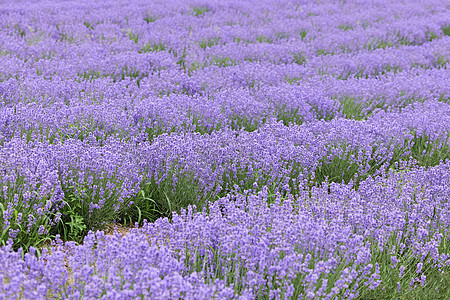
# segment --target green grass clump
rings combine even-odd
[[[305,29],[302,29],[300,32],[300,36],[303,41],[308,33]]]
[[[364,118],[363,111],[365,107],[365,103],[354,98],[346,96],[339,98],[339,101],[341,105],[340,110],[346,118],[350,119],[361,120]]]
[[[237,62],[232,59],[228,57],[215,57],[212,62],[212,64],[217,66],[221,68],[224,67],[233,66],[237,64]]]
[[[337,27],[343,31],[353,30],[354,28],[352,25],[343,24],[341,25],[340,25]]]
[[[277,120],[278,121],[282,121],[285,126],[289,126],[290,124],[294,124],[299,125],[303,124],[304,118],[299,112],[300,107],[294,108],[288,108],[287,105],[283,105],[276,108],[274,114]]]
[[[83,23],[86,27],[88,29],[94,30],[94,26],[89,22],[88,21],[84,21],[84,23]]]
[[[255,39],[257,42],[262,43],[273,43],[273,40],[270,38],[266,37],[262,35],[258,35],[260,36],[256,36]]]
[[[132,41],[136,43],[138,43],[140,36],[141,35],[137,34],[134,33],[130,30],[128,30],[127,33],[128,38]]]
[[[297,84],[297,83],[302,81],[304,79],[301,77],[291,77],[286,75],[285,79],[288,84]]]
[[[439,96],[438,100],[439,102],[450,103],[450,96],[449,96],[444,93],[443,93]]]
[[[198,44],[199,45],[201,49],[205,50],[205,49],[219,44],[219,38],[216,37],[211,39],[209,38],[207,39],[203,38],[202,41],[199,41]]]
[[[147,13],[144,19],[144,20],[147,24],[155,22],[157,19],[157,18],[152,16],[148,14]]]
[[[405,148],[410,149],[411,155],[417,162],[419,166],[430,167],[438,165],[443,161],[450,159],[450,132],[445,139],[437,140],[433,140],[427,134],[420,135],[413,131],[411,133],[413,136],[411,140],[405,141]]]
[[[207,7],[198,7],[194,6],[193,8],[192,6],[192,11],[193,15],[197,17],[202,15],[210,11],[211,10]]]
[[[294,64],[295,63],[299,65],[302,65],[306,63],[306,59],[301,52],[299,53],[297,53],[293,55],[294,60]]]
[[[161,42],[157,43],[153,43],[149,42],[144,45],[141,50],[137,51],[140,53],[154,52],[165,51],[166,49],[166,45]]]

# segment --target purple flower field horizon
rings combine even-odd
[[[0,299],[450,299],[450,1],[329,0],[325,1],[282,0],[68,1],[23,1],[0,2],[0,263]],[[131,228],[126,235],[104,233],[112,223]]]

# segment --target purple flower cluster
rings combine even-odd
[[[186,298],[215,299],[292,298],[328,299],[343,298],[386,298],[396,294],[414,298],[450,297],[438,278],[450,283],[450,217],[449,213],[450,159],[450,30],[449,5],[436,0],[396,2],[388,1],[331,0],[322,2],[273,0],[244,1],[160,0],[50,2],[25,0],[0,3],[0,259],[5,267],[0,272],[0,298]],[[108,223],[127,219],[141,226],[122,238],[95,231]],[[42,249],[42,243],[63,235],[50,249]]]

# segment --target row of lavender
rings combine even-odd
[[[1,243],[13,242],[1,250],[2,260],[14,266],[0,274],[0,291],[7,295],[29,298],[59,296],[63,298],[157,296],[161,298],[192,297],[201,290],[200,298],[267,297],[382,297],[396,292],[416,297],[439,295],[450,279],[448,208],[450,115],[449,94],[450,27],[448,6],[435,1],[394,4],[381,1],[340,1],[324,3],[273,1],[241,2],[183,1],[146,3],[137,1],[73,2],[3,3],[0,19],[0,155]],[[30,254],[21,262],[11,249],[40,245],[55,234],[80,241],[89,229],[101,228],[105,222],[154,220],[162,216],[168,216],[123,239],[90,233],[82,246],[73,246],[64,252],[54,249],[36,259]],[[178,216],[189,204],[191,213]]]
[[[345,81],[323,76],[305,79],[297,84],[286,83],[282,76],[269,84],[257,79],[258,87],[250,87],[231,81],[226,86],[209,88],[205,94],[199,93],[200,86],[208,86],[204,80],[195,85],[191,82],[172,87],[168,96],[159,95],[160,89],[169,88],[167,80],[164,87],[158,86],[160,82],[151,77],[142,80],[139,88],[134,80],[115,83],[108,79],[97,79],[90,82],[83,81],[79,82],[58,78],[49,81],[37,76],[28,77],[21,80],[11,79],[0,83],[1,98],[3,102],[0,119],[0,135],[3,140],[29,137],[36,134],[47,140],[64,140],[71,137],[80,137],[92,133],[102,140],[109,136],[140,142],[153,139],[157,135],[174,131],[208,133],[226,128],[237,130],[253,131],[272,119],[288,123],[300,124],[340,118],[357,119],[366,119],[378,112],[398,112],[410,105],[436,101],[447,103],[450,96],[450,91],[447,83],[450,72],[446,69],[407,71],[372,79],[351,79]],[[260,67],[252,71],[260,77],[268,73]],[[214,78],[211,73],[210,80],[225,84],[225,78]]]
[[[450,105],[431,101],[417,107],[407,107],[400,113],[379,113],[365,121],[341,119],[288,126],[274,120],[252,132],[223,129],[209,134],[175,132],[171,134],[163,134],[150,141],[138,142],[121,140],[111,136],[98,141],[96,134],[101,132],[86,133],[83,140],[72,138],[50,141],[38,131],[33,132],[29,141],[25,138],[15,138],[4,140],[0,155],[2,163],[2,184],[4,240],[20,232],[27,236],[36,232],[36,227],[40,228],[38,236],[47,233],[59,220],[64,202],[82,203],[79,213],[90,228],[100,225],[102,221],[113,220],[122,212],[129,210],[135,201],[154,201],[155,208],[166,214],[191,204],[202,205],[207,201],[235,189],[243,190],[258,186],[269,186],[272,190],[295,195],[302,190],[301,183],[312,185],[327,181],[342,182],[353,182],[356,188],[360,181],[370,176],[380,175],[392,168],[411,168],[417,166],[435,166],[449,158]]]
[[[195,212],[192,208],[173,215],[172,221],[160,219],[126,235],[105,236],[104,232],[91,233],[85,238],[83,245],[59,242],[36,259],[34,248],[21,259],[20,253],[11,251],[11,245],[0,249],[0,257],[4,266],[0,283],[4,296],[40,299],[55,297],[72,299],[87,298],[127,299],[145,297],[164,299],[182,298],[193,299],[226,299],[243,298],[294,299],[377,298],[381,295],[387,296],[446,298],[448,291],[450,207],[448,202],[450,165],[446,163],[428,170],[419,169],[402,173],[390,172],[387,177],[365,180],[356,192],[351,185],[339,184],[313,188],[309,194],[305,193],[296,201],[290,196],[271,195],[266,188],[257,193],[252,191],[228,196],[208,205],[208,213]]]

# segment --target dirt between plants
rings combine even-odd
[[[113,223],[109,224],[106,224],[105,226],[105,230],[102,231],[104,231],[106,235],[113,235],[116,230],[119,233],[123,236],[129,233],[132,228],[136,228],[134,226],[128,227],[129,226],[125,227],[121,224],[119,223]]]

